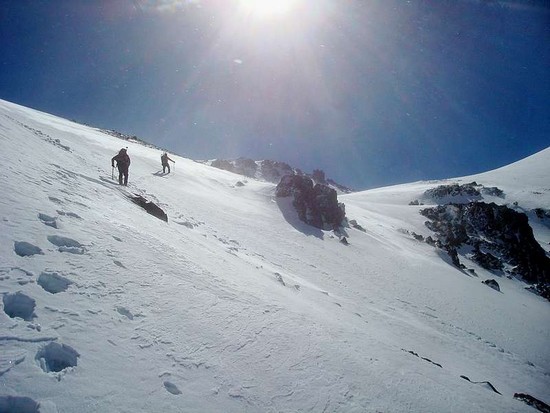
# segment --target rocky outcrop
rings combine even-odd
[[[513,397],[518,400],[519,400],[536,409],[544,413],[550,413],[550,406],[544,402],[528,394],[522,393],[515,393]]]
[[[423,198],[434,200],[441,203],[454,202],[469,202],[481,200],[483,195],[504,198],[504,192],[500,189],[496,187],[486,187],[474,181],[466,184],[461,184],[455,183],[447,185],[441,185],[424,192]],[[418,199],[415,203],[411,205],[418,205]]]
[[[150,214],[168,223],[168,218],[166,213],[157,205],[154,202],[146,200],[143,196],[135,194],[137,195],[131,196],[131,201],[138,205],[144,209]]]
[[[311,175],[306,174],[299,169],[293,168],[289,165],[283,162],[268,160],[255,161],[251,159],[243,158],[239,158],[234,160],[226,160],[220,159],[205,161],[198,161],[208,165],[252,178],[274,183],[279,183],[283,176],[290,175],[296,175],[310,177],[315,183],[324,184],[334,189],[339,193],[352,193],[351,189],[337,183],[333,180],[325,177],[324,171],[317,169],[313,170]]]
[[[471,258],[485,268],[492,271],[502,271],[521,278],[527,282],[535,284],[540,293],[547,290],[550,283],[550,261],[545,252],[535,239],[526,215],[515,211],[505,206],[500,206],[493,203],[473,202],[465,204],[449,204],[421,210],[421,214],[430,219],[424,224],[439,236],[436,244],[449,251],[454,251],[463,246],[471,247]]]
[[[497,281],[493,279],[489,279],[489,280],[482,281],[482,283],[495,290],[500,292],[500,287]]]
[[[301,221],[320,229],[329,230],[337,229],[342,226],[345,218],[345,207],[343,203],[338,203],[336,191],[324,184],[314,184],[312,180],[308,177],[299,175],[285,175],[276,187],[276,197],[293,197],[293,204]]]

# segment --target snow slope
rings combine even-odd
[[[480,282],[494,276],[476,267],[477,277],[468,277],[445,261],[434,248],[414,240],[407,231],[428,234],[417,206],[407,204],[441,181],[414,183],[341,196],[349,219],[355,219],[366,230],[348,229],[348,247],[332,234],[301,224],[286,201],[274,198],[275,184],[250,180],[243,186],[236,185],[240,176],[175,156],[175,173],[160,175],[160,151],[136,143],[123,141],[94,129],[0,100],[0,295],[0,410],[30,412],[526,412],[535,410],[512,397],[519,391],[550,403],[549,302],[525,290],[523,282],[500,278],[501,294]],[[526,208],[550,204],[550,195],[544,177],[549,175],[550,149],[516,164],[464,180],[498,185]],[[129,188],[120,188],[111,178],[110,158],[125,145],[132,160]],[[159,203],[168,214],[168,223],[156,219],[128,200],[127,193],[137,193]],[[548,237],[548,228],[538,228],[537,237]]]

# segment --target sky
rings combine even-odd
[[[0,98],[84,123],[137,136],[177,154],[194,159],[233,158],[242,157],[282,161],[308,172],[319,167],[340,184],[362,189],[426,179],[437,179],[479,173],[516,161],[550,146],[550,5],[547,1],[403,0],[119,0],[100,1],[68,0],[1,0],[0,13]]]

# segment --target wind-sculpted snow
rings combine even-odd
[[[419,183],[338,196],[345,203],[350,225],[340,232],[316,228],[299,221],[290,200],[275,197],[275,184],[248,178],[241,187],[235,174],[173,155],[177,166],[169,175],[160,175],[160,151],[132,138],[121,140],[98,130],[0,101],[0,154],[2,194],[0,208],[0,409],[25,413],[82,412],[356,412],[529,412],[533,409],[513,394],[527,394],[539,401],[550,400],[549,314],[547,301],[526,291],[519,280],[496,276],[457,251],[457,257],[475,272],[459,269],[439,259],[441,250],[419,240],[433,236],[418,211],[424,207],[407,204],[443,182]],[[544,246],[549,243],[548,228],[534,210],[550,204],[547,182],[550,151],[520,165],[488,176],[458,180],[502,189],[506,198],[484,195],[526,211],[536,239]],[[131,163],[128,187],[120,188],[112,177],[110,160],[122,147],[127,145]],[[162,206],[169,222],[161,222],[132,203],[128,194],[137,194]],[[489,278],[498,280],[500,293],[481,283]],[[32,167],[21,162],[21,141]]]

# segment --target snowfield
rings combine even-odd
[[[486,197],[487,202],[516,203],[526,211],[550,205],[550,148],[517,163],[485,174],[444,181],[420,182],[338,196],[346,206],[346,215],[365,229],[346,228],[348,245],[343,245],[335,234],[300,223],[288,200],[275,198],[275,185],[246,178],[171,154],[176,163],[170,175],[161,175],[160,150],[107,135],[102,131],[0,100],[0,412],[500,412],[534,412],[533,408],[513,397],[515,393],[526,393],[550,404],[550,302],[526,290],[525,282],[499,277],[500,293],[481,283],[496,276],[470,262],[476,276],[459,270],[437,249],[414,239],[410,234],[431,235],[417,206],[408,204],[427,190],[447,182],[475,182],[504,190],[506,199]],[[131,159],[128,188],[119,187],[111,175],[110,159],[126,145]],[[128,194],[139,194],[163,207],[168,216],[168,223],[153,217],[128,199]],[[548,254],[550,229],[533,221],[536,238]]]

